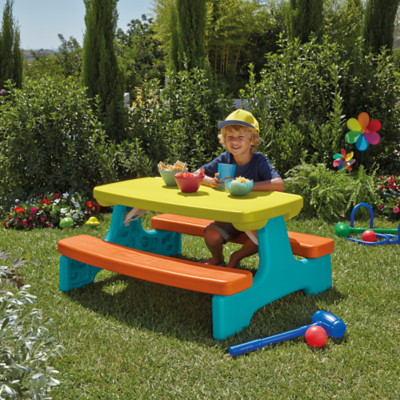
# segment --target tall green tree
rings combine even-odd
[[[179,46],[178,23],[176,8],[174,2],[171,6],[169,25],[171,37],[170,41],[169,56],[169,65],[171,69],[175,70],[175,71],[179,69],[179,62],[178,58]]]
[[[82,55],[83,49],[75,38],[71,36],[67,41],[62,34],[58,34],[58,37],[61,43],[56,54],[55,52],[55,62],[60,65],[66,78],[70,76],[74,77],[78,80],[80,77],[82,66]]]
[[[2,24],[0,34],[0,88],[3,88],[5,81],[11,79],[19,89],[22,85],[22,67],[23,63],[22,58],[22,53],[20,47],[20,34],[19,29],[13,17],[13,8],[14,0],[6,0],[3,12]]]
[[[135,88],[140,85],[146,80],[157,79],[164,81],[165,71],[165,64],[163,58],[163,53],[160,42],[152,36],[156,33],[152,28],[152,18],[147,19],[146,15],[142,15],[141,20],[138,19],[132,20],[128,24],[128,29],[125,33],[122,29],[118,29],[116,37],[117,53],[118,62],[121,68],[124,72],[125,84],[125,91],[132,93]]]
[[[115,41],[118,15],[117,10],[117,0],[84,0],[86,11],[85,19],[86,29],[83,48],[83,60],[81,76],[83,85],[87,87],[89,97],[93,98],[98,95],[101,100],[103,112],[107,113],[111,119],[110,126],[118,126],[119,110],[123,101],[123,75],[118,65],[114,41]],[[113,133],[109,136],[115,136],[116,132]]]
[[[179,56],[180,68],[183,68],[183,62],[185,57],[187,57],[189,61],[189,69],[203,64],[206,56],[205,40],[207,9],[206,0],[176,0],[176,4],[179,30]]]
[[[288,36],[291,41],[297,38],[303,43],[307,42],[312,32],[318,35],[321,31],[323,19],[323,0],[290,0],[287,19],[288,29]]]
[[[379,53],[383,45],[386,46],[390,53],[392,52],[395,22],[397,12],[400,0],[369,0],[366,7],[363,30],[363,36],[365,40],[365,45],[367,49],[371,49],[373,53]]]

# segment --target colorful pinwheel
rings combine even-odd
[[[335,167],[339,167],[339,170],[346,168],[348,172],[352,170],[351,165],[355,163],[355,159],[352,158],[354,154],[352,152],[348,154],[347,155],[345,149],[341,149],[341,154],[336,153],[333,157],[335,160],[334,159],[333,166]]]
[[[350,130],[345,137],[346,141],[351,144],[356,143],[356,146],[359,151],[364,151],[368,148],[369,144],[375,145],[379,143],[380,139],[380,135],[376,132],[381,128],[381,122],[377,120],[369,120],[369,117],[367,113],[364,112],[359,115],[357,121],[355,118],[351,118],[347,121],[347,125]]]

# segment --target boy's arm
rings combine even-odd
[[[266,181],[254,182],[253,186],[252,191],[276,191],[283,192],[285,187],[283,179],[279,177],[271,180]]]

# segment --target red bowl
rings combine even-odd
[[[197,192],[200,186],[203,179],[204,179],[204,175],[197,175],[193,177],[180,177],[175,174],[174,177],[179,188],[183,193],[192,193]]]

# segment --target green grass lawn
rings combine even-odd
[[[29,292],[38,296],[37,304],[45,316],[51,316],[58,326],[55,336],[65,349],[63,357],[55,360],[52,365],[60,371],[61,386],[51,392],[54,399],[324,399],[400,399],[400,245],[384,246],[363,246],[335,237],[333,226],[322,221],[294,219],[288,222],[288,230],[335,238],[335,251],[332,255],[333,287],[324,293],[314,296],[306,296],[301,292],[296,292],[272,303],[255,313],[250,325],[239,334],[221,342],[212,339],[211,295],[174,288],[102,271],[97,275],[94,284],[66,293],[59,292],[57,240],[84,233],[104,238],[109,227],[111,215],[100,217],[102,224],[96,231],[86,226],[72,230],[40,230],[27,232],[0,229],[0,251],[8,251],[13,259],[31,253],[41,265],[27,264],[21,268],[27,284],[33,285]],[[343,319],[348,330],[342,339],[329,339],[323,349],[311,349],[301,337],[234,358],[228,354],[228,347],[242,342],[265,337],[310,324],[313,313],[321,309],[329,311]],[[183,236],[183,257],[198,260],[209,256],[202,238]],[[259,257],[254,256],[241,264],[255,273]],[[397,228],[396,224],[377,218],[375,227]],[[237,245],[229,244],[226,249],[227,256]],[[367,226],[369,222],[364,221],[355,226]],[[10,260],[2,260],[3,266]]]

